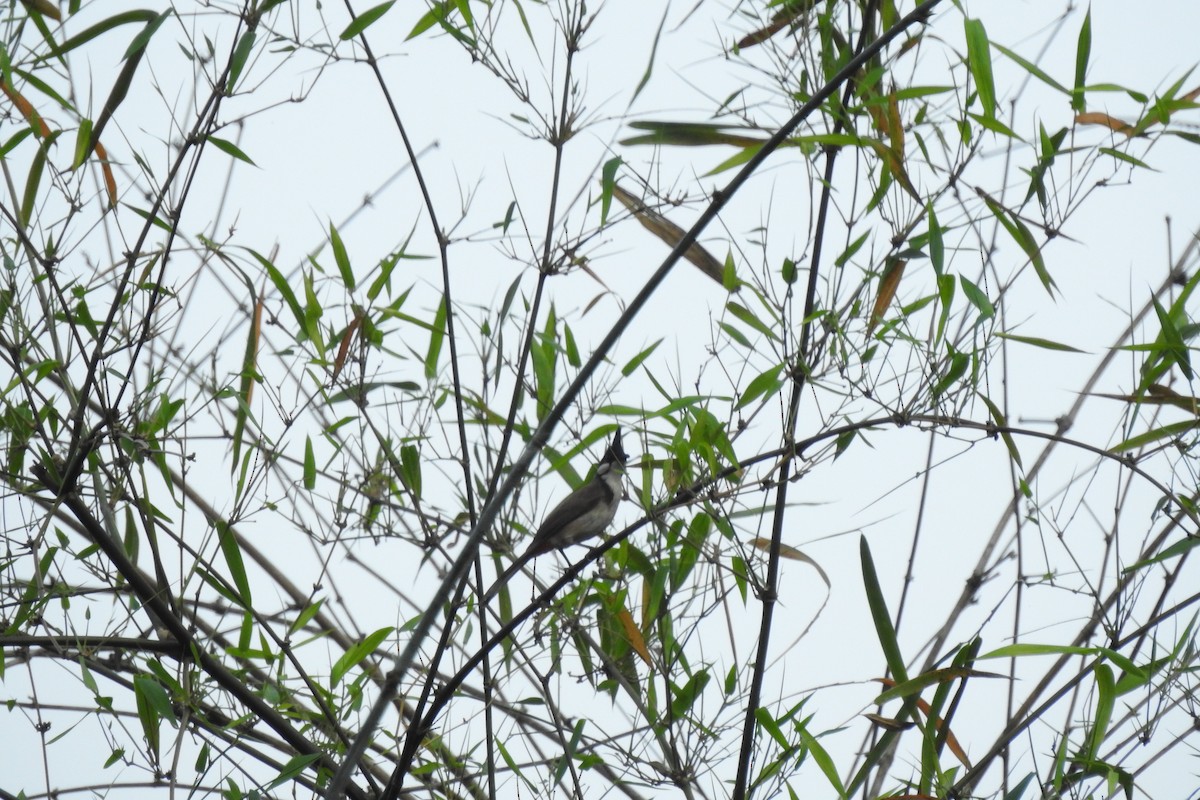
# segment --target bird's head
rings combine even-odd
[[[615,470],[623,473],[628,457],[622,446],[622,433],[619,427],[600,462],[600,466],[603,471]]]

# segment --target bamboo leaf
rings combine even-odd
[[[998,332],[996,335],[1001,338],[1026,344],[1048,350],[1086,354],[1087,351],[1080,350],[1066,344],[1038,337],[1031,337],[1002,332]]]
[[[305,314],[296,296],[283,275],[271,262],[256,251],[251,248],[250,253],[266,271],[269,278],[292,312],[297,325],[297,338],[302,338],[306,329]]]
[[[1086,108],[1085,89],[1086,74],[1090,57],[1091,43],[1091,16],[1089,5],[1077,39],[1077,46],[1074,81],[1071,104],[1073,110],[1080,113]]]
[[[229,73],[225,86],[225,95],[232,95],[248,60],[253,50],[256,38],[256,34],[254,28],[247,28],[242,34],[235,48],[230,62]]]
[[[331,667],[330,686],[337,686],[349,671],[355,667],[372,654],[383,641],[394,631],[394,627],[385,627],[372,632],[360,642],[350,647],[342,657]]]
[[[214,522],[221,550],[237,591],[237,602],[244,608],[251,608],[253,604],[250,585],[241,552],[240,546],[233,530],[227,522],[219,519]]]
[[[783,364],[776,364],[763,372],[750,381],[736,404],[735,409],[743,408],[761,397],[773,394],[783,385],[783,381],[779,377]]]
[[[339,37],[343,42],[356,37],[387,13],[394,4],[395,0],[390,0],[370,8],[358,15],[342,32]]]
[[[1008,425],[1005,416],[994,402],[984,395],[980,394],[980,398],[988,408],[993,421],[999,428],[998,432],[1005,443],[1011,457],[1018,467],[1023,469],[1020,453],[1011,434],[1007,429]]]
[[[1129,438],[1112,447],[1111,452],[1120,453],[1138,449],[1162,439],[1176,437],[1200,427],[1200,420],[1195,419],[1166,425]]]
[[[633,357],[621,370],[622,376],[627,377],[631,375],[661,344],[663,340],[660,338],[642,351]]]
[[[207,141],[223,152],[235,158],[256,167],[257,165],[248,155],[232,142],[210,134],[206,138]]]
[[[404,484],[417,500],[420,500],[422,493],[422,477],[420,456],[418,448],[412,444],[406,444],[401,447],[401,477]]]
[[[899,258],[890,258],[881,278],[878,292],[867,328],[868,336],[882,318],[895,296],[907,261]]]
[[[360,328],[364,314],[362,308],[356,308],[355,316],[344,332],[340,342],[338,350],[335,356],[333,373],[331,379],[331,383],[335,383],[344,365],[351,345],[357,332]]]
[[[648,666],[652,666],[651,658],[642,633],[631,614],[626,608],[622,607],[618,612],[617,617],[625,631],[630,646]]]
[[[879,642],[890,671],[899,683],[903,683],[908,679],[906,667],[901,653],[896,635],[877,574],[866,537],[862,536],[860,540],[860,556],[865,592]]]
[[[1116,680],[1112,669],[1107,663],[1097,663],[1093,670],[1096,681],[1096,708],[1088,738],[1087,755],[1093,758],[1097,757],[1108,732],[1116,699]]]
[[[980,321],[987,320],[995,315],[995,309],[985,292],[964,276],[960,275],[959,280],[961,286],[964,294],[967,298],[980,312]]]
[[[424,360],[424,373],[427,380],[432,380],[436,375],[440,351],[445,338],[446,306],[444,296],[439,303],[431,329],[429,345]]]
[[[22,198],[20,210],[20,220],[23,227],[28,227],[37,205],[40,184],[47,160],[47,151],[61,132],[59,131],[52,134],[41,141],[36,152],[32,158]]]
[[[353,270],[344,244],[335,226],[330,221],[329,228],[331,246],[339,272],[348,291],[353,292],[356,286]]]
[[[313,447],[311,437],[306,436],[306,441],[303,465],[303,484],[306,490],[312,491],[315,487],[316,479],[316,471],[315,456]]]
[[[613,195],[632,212],[641,224],[673,249],[687,235],[684,230],[657,212],[644,205],[641,200],[625,190],[619,184],[613,183]],[[693,242],[684,253],[684,257],[717,283],[724,285],[725,266],[698,243]]]
[[[53,53],[54,57],[59,57],[103,34],[125,24],[147,23],[159,18],[159,12],[146,9],[140,9],[118,13],[99,22],[68,38],[56,47]]]
[[[989,40],[983,24],[979,19],[969,19],[964,20],[968,58],[968,67],[973,77],[977,94],[983,109],[983,117],[990,120],[995,118],[996,96],[989,49]]]
[[[930,686],[946,683],[950,681],[971,677],[1002,679],[1006,677],[1002,674],[977,670],[961,666],[935,669],[906,681],[898,682],[875,698],[875,703],[881,705],[896,699],[904,699],[918,694]]]
[[[610,208],[614,190],[616,173],[623,162],[619,156],[608,160],[603,164],[601,179],[601,226],[606,223]]]
[[[1018,244],[1029,258],[1038,276],[1046,290],[1053,298],[1053,290],[1056,286],[1046,267],[1038,245],[1032,234],[1019,217],[1010,213],[989,197],[984,196],[985,202],[996,218]]]
[[[798,549],[785,544],[781,544],[779,554],[781,558],[805,563],[813,567],[827,587],[831,589],[831,582],[828,576],[819,563]],[[771,539],[763,537],[757,537],[749,543],[754,547],[765,552],[769,552],[771,548]]]

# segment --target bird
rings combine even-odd
[[[496,581],[484,597],[485,601],[495,594],[517,570],[532,558],[579,543],[603,533],[612,521],[623,494],[623,478],[628,457],[622,446],[622,434],[619,427],[596,468],[592,478],[559,502],[545,517],[525,551]]]

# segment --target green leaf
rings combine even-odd
[[[339,37],[343,42],[359,35],[368,27],[387,13],[394,4],[395,0],[390,0],[371,8],[358,15],[343,31]]]
[[[974,79],[977,94],[983,109],[983,116],[990,120],[995,119],[996,95],[992,71],[988,37],[982,22],[977,19],[969,19],[964,20],[968,57],[968,67]]]
[[[268,785],[267,789],[271,790],[291,781],[304,772],[308,767],[322,758],[324,754],[320,752],[293,756],[282,768],[276,778]]]
[[[1010,658],[1050,655],[1072,655],[1089,656],[1097,654],[1096,648],[1064,645],[1057,645],[1026,643],[1018,643],[1003,646],[978,657],[982,660],[987,659]]]
[[[1097,757],[1108,731],[1115,705],[1116,695],[1115,688],[1116,680],[1112,669],[1108,664],[1100,663],[1094,667],[1093,673],[1096,679],[1096,708],[1088,741],[1087,756],[1093,758]]]
[[[1139,449],[1160,439],[1176,437],[1200,427],[1200,418],[1166,425],[1132,437],[1123,441],[1111,448],[1111,452],[1118,453]]]
[[[754,349],[750,342],[743,333],[732,325],[723,322],[718,325],[732,340],[739,344],[747,350]]]
[[[726,305],[726,309],[736,318],[765,336],[773,340],[778,340],[778,335],[772,328],[763,322],[745,307],[734,301],[729,301]]]
[[[956,383],[966,372],[970,364],[970,357],[965,353],[960,352],[948,345],[950,362],[945,374],[931,389],[931,395],[935,398],[939,397]]]
[[[1001,338],[1045,349],[1056,351],[1086,354],[1086,352],[1065,344],[1038,337],[1031,337],[1002,332],[998,332],[996,335]]]
[[[722,284],[725,289],[730,292],[735,292],[741,287],[741,281],[737,278],[736,269],[736,264],[733,258],[731,249],[727,254],[723,267],[722,276]]]
[[[159,12],[146,9],[139,9],[116,14],[99,22],[68,38],[54,48],[53,56],[59,57],[103,34],[125,24],[146,23],[156,20],[159,16]],[[6,83],[11,81],[11,75],[5,75]],[[38,60],[45,60],[48,56],[43,56]]]
[[[422,477],[419,450],[415,445],[408,444],[401,446],[401,464],[402,470],[401,477],[404,484],[412,493],[416,499],[420,500],[422,489]]]
[[[316,474],[315,456],[311,438],[306,436],[306,443],[303,467],[303,482],[305,489],[310,491],[315,488]]]
[[[135,56],[139,57],[144,50],[155,33],[167,18],[173,14],[172,9],[167,9],[149,19],[142,30],[134,37],[123,56],[123,61]]]
[[[536,791],[538,787],[527,777],[522,773],[519,765],[509,752],[500,738],[496,737],[492,741],[497,747],[503,760],[513,774],[517,776],[524,782],[531,792]]]
[[[944,244],[942,231],[937,218],[932,201],[930,200],[928,206],[929,227],[928,236],[930,261],[936,275],[941,276],[944,270]]]
[[[462,12],[465,7],[469,12],[469,7],[455,0],[438,0],[431,4],[429,11],[418,21],[404,41],[412,39],[436,25],[440,26],[444,31],[459,41],[469,46],[474,46],[474,40],[452,24],[450,18],[454,11]]]
[[[967,298],[980,312],[980,322],[988,319],[995,315],[995,309],[985,292],[964,276],[960,275],[959,281],[964,293]]]
[[[370,634],[362,641],[352,646],[331,668],[330,687],[338,685],[346,674],[374,652],[382,641],[394,631],[394,627],[384,627]]]
[[[954,666],[936,669],[903,682],[899,682],[876,697],[874,702],[881,705],[893,700],[909,698],[920,694],[925,688],[936,685],[943,686],[953,681],[969,677],[984,677],[999,678],[1004,676],[994,673],[983,672],[969,669],[960,664]]]
[[[818,766],[834,791],[837,797],[842,798],[847,797],[847,792],[841,781],[836,763],[829,753],[822,747],[817,738],[809,733],[806,726],[799,726],[798,730],[802,743]]]
[[[565,349],[568,361],[572,367],[578,368],[582,365],[580,354],[572,329],[565,321],[564,323],[564,331]]]
[[[243,151],[233,143],[229,141],[210,134],[206,137],[207,141],[222,151],[237,159],[254,166],[258,165]]]
[[[664,339],[659,339],[632,358],[621,370],[623,376],[628,377],[656,350]]]
[[[252,608],[252,596],[247,574],[239,545],[233,530],[225,520],[217,520],[215,524],[221,549],[238,593],[238,601],[245,608]]]
[[[122,205],[140,217],[150,222],[155,226],[167,232],[172,232],[172,227],[158,216],[152,216],[147,210],[136,207],[127,203],[122,203]]]
[[[88,148],[90,144],[93,124],[90,119],[84,118],[80,120],[80,126],[78,130],[72,166],[72,170],[78,169],[84,162],[89,152]]]
[[[750,404],[760,397],[774,394],[784,383],[779,377],[783,364],[776,364],[756,377],[749,383],[736,404],[735,409],[740,409]]]
[[[940,343],[944,333],[953,305],[957,282],[955,274],[944,274],[937,277],[939,293],[939,300],[941,307],[935,338],[935,344]]]
[[[1123,573],[1130,573],[1154,564],[1161,563],[1181,557],[1200,545],[1200,537],[1186,536],[1179,541],[1165,548],[1153,557],[1138,562],[1124,569]]]
[[[1056,81],[1034,64],[998,43],[994,42],[990,45],[1047,85],[1065,95],[1070,95],[1071,91]]]
[[[907,670],[901,653],[896,635],[877,574],[866,536],[860,536],[860,553],[861,565],[867,599],[879,642],[889,669],[897,682],[902,683],[908,680]]]
[[[1098,152],[1108,155],[1119,161],[1144,169],[1157,172],[1157,170],[1152,167],[1147,163],[1128,154],[1110,147],[1100,147]]]
[[[778,723],[771,714],[769,709],[761,706],[755,710],[755,718],[758,723],[770,736],[780,748],[787,749],[790,745]]]
[[[143,733],[152,753],[157,757],[160,746],[160,721],[165,718],[174,721],[174,715],[170,700],[162,686],[153,678],[147,675],[138,675],[133,679],[138,717],[142,725]]]
[[[1089,6],[1078,36],[1075,70],[1074,87],[1072,93],[1071,107],[1077,114],[1086,110],[1085,87],[1086,75],[1090,57],[1091,43],[1091,18]]]
[[[674,719],[680,719],[690,713],[692,707],[701,696],[711,677],[707,669],[703,669],[693,675],[682,688],[677,688],[672,684],[672,692],[671,711]]]
[[[985,129],[993,132],[1003,137],[1024,143],[1026,141],[1011,128],[1001,122],[995,117],[989,117],[971,112],[968,112],[968,117],[978,123]]]
[[[38,194],[40,183],[47,159],[47,151],[62,131],[56,131],[39,143],[38,149],[31,161],[30,167],[22,199],[20,211],[20,220],[23,227],[28,227],[37,204]]]
[[[280,294],[292,312],[297,324],[296,338],[302,338],[307,325],[304,312],[295,294],[292,290],[283,274],[268,260],[251,248],[250,253],[266,271],[272,283]]]
[[[506,210],[504,219],[492,225],[493,229],[499,229],[502,233],[506,233],[515,217],[514,216],[516,205],[516,201],[514,200],[509,203]]]
[[[980,398],[988,408],[994,423],[1000,428],[999,433],[1006,445],[1012,459],[1018,467],[1023,469],[1020,453],[1010,432],[1006,429],[1008,425],[1006,418],[997,405],[984,395],[980,394]]]
[[[335,226],[331,221],[329,227],[330,241],[336,264],[348,291],[354,292],[355,287],[355,279],[352,267],[344,244]]]
[[[446,308],[444,296],[439,303],[431,330],[430,340],[424,363],[424,373],[427,380],[431,380],[437,375],[437,367],[441,348],[445,338]]]
[[[605,225],[611,206],[617,171],[623,162],[619,156],[606,161],[602,167],[601,184],[601,226]]]
[[[248,28],[241,36],[234,50],[229,67],[229,75],[225,87],[225,95],[232,95],[236,87],[238,81],[253,50],[256,38],[256,34],[254,28]]]
[[[326,343],[320,327],[320,320],[323,315],[323,308],[317,296],[314,281],[314,275],[310,272],[306,272],[303,276],[305,295],[304,320],[304,333],[317,350],[319,358],[324,359]]]
[[[1049,274],[1036,241],[1031,233],[1020,218],[1015,215],[1011,215],[1002,207],[990,198],[985,197],[985,202],[1001,224],[1019,245],[1029,258],[1038,276],[1048,293],[1053,297],[1053,289],[1057,286]]]
[[[652,74],[661,34],[668,17],[669,5],[664,7],[664,13],[657,28],[646,68],[634,91],[630,101],[630,106],[650,80]]]
[[[318,600],[305,607],[289,627],[289,633],[293,634],[303,629],[320,611],[324,600]]]
[[[1160,340],[1166,345],[1162,351],[1163,358],[1175,363],[1190,381],[1193,375],[1190,365],[1190,356],[1188,347],[1180,330],[1176,323],[1177,313],[1170,313],[1155,299],[1154,308],[1161,326]],[[1177,312],[1177,307],[1173,306],[1172,312]]]

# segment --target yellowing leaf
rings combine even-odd
[[[621,623],[631,647],[642,659],[648,666],[652,666],[651,659],[643,636],[641,632],[629,611],[622,607],[618,612],[617,616]]]
[[[657,212],[649,208],[638,198],[614,183],[613,194],[626,208],[630,210],[642,225],[673,249],[684,237],[687,232]],[[693,242],[684,253],[684,257],[712,279],[723,286],[725,269],[724,264],[713,256],[699,243]]]
[[[867,333],[868,336],[881,319],[894,298],[907,262],[901,259],[891,259],[885,268],[880,281],[879,291],[868,324]]]
[[[884,716],[871,713],[864,713],[863,716],[878,726],[888,730],[894,730],[899,731],[911,729],[917,724],[912,721],[906,721],[902,722],[894,718]]]
[[[744,49],[762,43],[779,31],[788,26],[801,24],[809,12],[815,4],[816,0],[793,0],[793,2],[784,4],[784,8],[774,14],[770,22],[765,26],[742,37],[736,44],[736,49]]]
[[[108,194],[110,204],[110,208],[115,208],[118,201],[117,187],[112,169],[107,154],[106,150],[98,140],[95,144],[94,151],[99,161],[106,190]]]
[[[948,729],[946,733],[946,745],[965,767],[969,770],[972,765],[965,751],[953,733]],[[929,718],[932,709],[926,701],[917,697],[917,708]],[[895,680],[888,678],[877,679],[886,686],[893,687],[897,685]],[[943,720],[933,717],[932,721],[937,729],[941,729]]]
[[[1134,127],[1119,119],[1101,112],[1084,112],[1075,116],[1075,123],[1082,125],[1098,125],[1109,128],[1115,132],[1122,133],[1130,137],[1135,131]]]
[[[39,13],[56,21],[61,22],[62,18],[58,7],[48,0],[21,0],[22,4],[30,11]]]
[[[331,380],[331,384],[336,381],[344,365],[347,354],[355,334],[359,328],[363,317],[363,311],[359,309],[344,333],[340,343],[338,351],[335,358],[333,374]]]
[[[780,548],[780,557],[810,564],[817,572],[827,587],[831,587],[831,583],[826,573],[817,562],[798,549],[781,543]],[[771,548],[771,540],[764,537],[757,537],[751,541],[751,545],[765,552],[769,552]]]
[[[0,90],[10,99],[37,134],[42,137],[49,136],[50,130],[29,101],[14,88],[7,83],[0,81]]]

